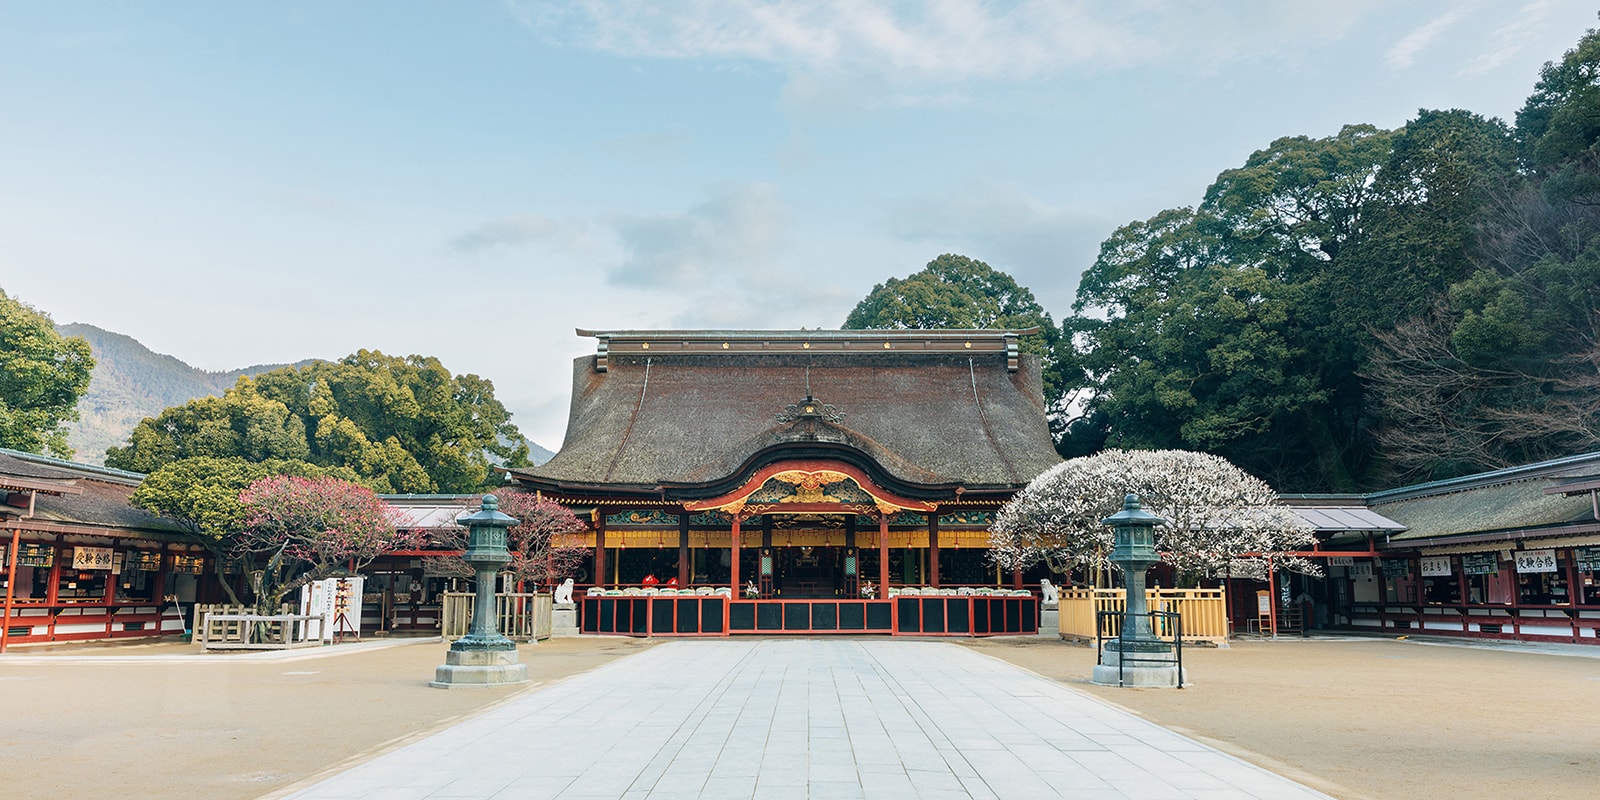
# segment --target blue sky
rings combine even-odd
[[[1539,74],[1597,22],[1593,4],[1578,2],[1259,2],[875,0],[758,3],[745,0],[542,2],[0,3],[0,287],[62,321],[95,323],[209,370],[348,354],[360,348],[437,355],[450,369],[489,377],[527,435],[554,450],[564,430],[572,358],[594,350],[573,328],[836,327],[876,282],[910,274],[945,251],[973,256],[1015,276],[1058,318],[1068,313],[1078,276],[1116,226],[1197,201],[1213,177],[1282,135],[1329,136],[1347,122],[1399,127],[1420,108],[1461,108],[1510,119]]]

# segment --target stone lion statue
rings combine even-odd
[[[569,577],[562,582],[554,591],[553,602],[557,604],[573,604],[574,580]]]
[[[1051,582],[1047,577],[1040,580],[1040,586],[1042,597],[1042,606],[1047,608],[1058,607],[1059,603],[1059,594],[1058,587]]]

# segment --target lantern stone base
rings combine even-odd
[[[553,605],[551,621],[551,637],[575,637],[580,635],[577,622],[576,603],[558,603]]]
[[[1150,662],[1172,653],[1169,646],[1164,651],[1152,649],[1129,653],[1130,658],[1127,664],[1122,664],[1122,653],[1118,648],[1118,643],[1113,639],[1102,652],[1100,663],[1092,671],[1091,682],[1098,685],[1121,686],[1127,688],[1178,688],[1180,673],[1177,663],[1165,664]],[[1182,677],[1187,683],[1187,674]]]
[[[519,653],[514,648],[507,650],[462,650],[452,649],[446,652],[446,663],[437,667],[435,679],[428,684],[432,687],[445,689],[480,688],[528,683],[527,665],[519,662]]]

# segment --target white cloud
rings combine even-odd
[[[774,185],[755,183],[719,188],[698,205],[683,212],[648,214],[616,214],[588,219],[560,219],[537,215],[510,216],[486,222],[449,239],[445,249],[459,254],[540,244],[584,256],[586,261],[599,267],[611,285],[646,290],[691,289],[738,273],[771,268],[785,242],[787,210]]]
[[[1081,273],[1092,263],[1099,243],[1114,226],[1100,214],[1051,206],[1010,185],[982,182],[954,188],[942,196],[921,198],[901,203],[886,216],[885,223],[891,234],[905,240],[928,243],[939,252],[957,252],[989,263],[1031,289],[1047,309],[1059,317],[1068,311]]]
[[[1442,32],[1460,19],[1462,15],[1459,9],[1452,9],[1420,26],[1392,46],[1386,54],[1386,62],[1395,69],[1404,69],[1414,65],[1417,54],[1435,41]]]
[[[511,1],[513,11],[525,25],[562,44],[635,57],[728,59],[771,63],[795,73],[874,74],[912,81],[1028,78],[1072,69],[1103,70],[1166,62],[1201,68],[1236,59],[1298,49],[1340,38],[1375,5],[1371,0],[1321,4],[1289,4],[1260,0],[1222,5],[1153,0],[1110,4],[1067,0],[1023,0],[1002,4],[970,0],[777,0],[698,0],[668,6],[637,0],[585,0],[563,8]]]
[[[1535,0],[1518,9],[1514,14],[1511,22],[1495,30],[1490,48],[1471,61],[1457,75],[1464,76],[1481,75],[1490,72],[1512,60],[1520,52],[1535,42],[1551,10],[1552,4],[1549,0]]]
[[[608,271],[608,281],[614,285],[655,289],[668,288],[687,289],[737,273],[771,267],[783,242],[787,211],[775,187],[767,184],[748,184],[720,190],[698,206],[684,213],[618,217],[610,222],[626,253],[624,261]]]
[[[490,221],[452,238],[447,245],[449,249],[459,252],[470,252],[503,247],[512,247],[538,242],[544,242],[570,249],[576,249],[588,244],[592,237],[589,226],[581,222],[536,215],[518,215]]]
[[[836,324],[858,298],[849,266],[811,261],[795,247],[789,234],[790,212],[775,186],[763,182],[715,187],[701,202],[685,210],[646,214],[614,214],[582,219],[557,219],[535,215],[509,216],[482,224],[448,240],[446,250],[459,256],[473,255],[507,264],[522,264],[526,256],[508,251],[526,247],[546,246],[548,263],[581,264],[581,278],[568,271],[544,278],[549,282],[592,281],[594,273],[602,276],[619,308],[632,308],[627,324],[666,327],[790,327]]]

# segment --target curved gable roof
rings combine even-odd
[[[574,360],[572,401],[566,439],[558,454],[544,465],[515,472],[532,485],[653,492],[667,485],[712,484],[748,467],[762,452],[786,446],[831,445],[866,454],[891,481],[909,486],[1015,490],[1058,461],[1046,422],[1038,359],[1015,352],[1016,331],[808,331],[687,332],[628,332],[627,349],[602,335],[601,353]],[[778,415],[810,395],[844,415],[835,422],[810,417],[784,423]]]

